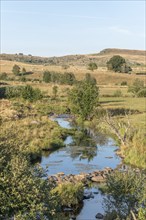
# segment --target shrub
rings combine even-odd
[[[47,71],[46,70],[43,74],[43,81],[47,83],[53,82],[54,83],[66,84],[70,85],[75,84],[73,83],[77,81],[76,80],[75,75],[71,72],[65,72],[64,74],[60,74],[62,73],[51,71],[53,72]]]
[[[96,70],[98,67],[96,63],[92,62],[88,64],[88,69],[92,71]]]
[[[56,99],[58,91],[58,87],[57,86],[53,86],[52,91],[54,100],[55,99]]]
[[[20,67],[19,66],[15,64],[13,67],[12,71],[14,74],[15,75],[19,75],[20,73]]]
[[[130,73],[132,70],[132,68],[125,63],[125,64],[122,65],[120,69],[120,72],[123,73]]]
[[[22,97],[27,100],[31,101],[35,101],[41,99],[42,98],[42,94],[40,90],[41,89],[36,88],[38,89],[34,89],[29,85],[28,85],[24,87],[22,91]]]
[[[0,74],[0,80],[7,80],[8,78],[8,77],[7,73],[4,72]]]
[[[62,75],[63,81],[64,84],[73,85],[76,80],[75,75],[71,72],[66,72]]]
[[[122,81],[121,84],[121,86],[126,86],[127,85],[127,81]]]
[[[27,81],[26,77],[22,76],[19,80],[22,82],[26,82]]]
[[[137,94],[138,97],[146,97],[146,88],[144,88],[140,90]]]
[[[0,98],[6,98],[6,87],[0,87]]]
[[[138,92],[143,89],[144,89],[144,82],[143,81],[139,79],[135,79],[135,80],[131,86],[129,86],[128,91],[129,92],[130,92],[137,96]]]
[[[108,196],[106,200],[106,205],[107,211],[110,211],[111,213],[116,210],[116,212],[120,218],[121,219],[128,219],[125,217],[128,217],[131,213],[131,211],[135,212],[135,210],[139,211],[139,208],[142,208],[144,212],[145,200],[145,190],[146,190],[144,182],[146,176],[142,173],[137,173],[131,170],[129,170],[126,172],[116,171],[109,175],[108,174],[106,186],[107,188]]]
[[[51,73],[49,71],[45,71],[43,74],[43,81],[47,83],[51,82]]]
[[[6,98],[7,98],[10,99],[8,98],[20,97],[22,93],[23,87],[21,86],[17,86],[13,87],[6,87],[6,93],[5,91]]]
[[[60,199],[61,204],[62,206],[66,206],[70,207],[72,206],[76,206],[78,205],[81,200],[82,202],[83,194],[83,185],[80,183],[75,184],[73,183],[62,183],[64,184],[59,184],[56,188],[52,190],[52,194],[57,194]]]

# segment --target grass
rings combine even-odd
[[[136,110],[135,114],[134,112],[128,116],[132,129],[136,129],[138,131],[134,134],[133,139],[129,141],[128,146],[120,146],[121,154],[125,156],[124,161],[129,164],[140,167],[146,169],[146,143],[145,139],[146,133],[146,98],[142,98],[122,97],[100,97],[100,102],[103,108],[108,109],[121,109],[123,108],[131,110]],[[124,115],[120,116],[121,120],[127,121],[127,120]]]
[[[17,100],[13,99],[9,100],[0,100],[1,126],[4,133],[8,135],[8,131],[17,131],[19,135],[18,138],[25,143],[29,143],[30,149],[39,150],[44,146],[56,147],[57,142],[62,146],[61,135],[62,131],[60,131],[52,121],[48,123],[48,119],[42,119],[42,117],[47,116],[51,112],[55,112],[58,114],[66,112],[68,108],[67,97],[67,93],[71,86],[65,85],[58,85],[57,100],[52,99],[53,92],[52,91],[54,84],[49,82],[49,84],[42,82],[42,74],[44,70],[54,71],[64,73],[65,71],[69,72],[73,72],[78,80],[82,80],[87,72],[90,72],[96,79],[99,86],[100,94],[100,102],[103,108],[108,109],[123,109],[136,110],[129,117],[132,126],[141,130],[141,134],[145,135],[146,129],[146,98],[134,98],[131,94],[127,92],[128,86],[121,86],[121,82],[126,81],[129,86],[137,78],[145,81],[145,76],[139,76],[133,73],[138,72],[145,71],[145,66],[133,68],[134,72],[130,75],[128,74],[116,73],[107,71],[105,67],[100,67],[96,70],[94,72],[87,70],[87,66],[82,66],[72,65],[66,70],[61,66],[54,66],[50,65],[46,66],[42,65],[33,65],[24,63],[1,60],[0,72],[7,72],[10,77],[14,76],[11,71],[14,64],[27,68],[26,71],[32,71],[33,74],[24,76],[27,78],[40,80],[40,82],[29,81],[27,83],[35,88],[39,88],[43,93],[45,97],[42,100],[35,103],[31,103],[21,100]],[[144,155],[143,151],[145,148],[137,144],[133,144],[130,148],[134,150],[128,150],[127,153],[126,161],[135,164],[134,161],[139,161],[139,158],[143,162]],[[26,83],[17,81],[5,81],[10,85],[25,85]],[[113,97],[117,90],[121,91],[123,97]],[[130,57],[127,59],[137,59],[138,62],[142,62],[142,58]],[[39,124],[31,125],[31,121],[38,121]],[[53,138],[56,142],[51,145]],[[120,119],[125,119],[123,115]],[[26,136],[22,137],[26,131]],[[138,157],[138,152],[142,154]],[[141,166],[140,162],[135,162],[138,164]],[[38,136],[42,133],[42,137]],[[17,79],[21,77],[14,77]]]
[[[68,132],[66,129],[62,128],[55,122],[54,122],[48,118],[48,114],[53,108],[55,109],[54,105],[54,101],[44,100],[38,101],[34,103],[30,103],[26,101],[19,99],[13,99],[9,100],[0,100],[0,104],[1,106],[0,111],[1,115],[0,122],[0,128],[1,132],[0,137],[1,142],[8,143],[15,143],[15,146],[18,146],[21,150],[30,154],[37,155],[41,155],[41,150],[54,150],[64,146],[64,142],[63,141],[66,136]],[[52,103],[51,108],[49,107]]]
[[[46,66],[42,65],[35,65],[18,62],[1,60],[0,69],[0,73],[4,72],[8,73],[10,77],[14,76],[12,72],[12,69],[14,65],[15,64],[19,65],[21,68],[25,67],[26,69],[26,71],[31,71],[34,73],[26,76],[26,78],[33,79],[35,78],[36,79],[42,80],[42,72],[46,70],[59,72],[64,73],[65,71],[69,72],[73,72],[78,80],[84,79],[83,78],[87,72],[89,72],[96,78],[98,86],[99,85],[107,85],[112,86],[116,84],[118,84],[120,85],[122,81],[127,81],[128,84],[130,84],[137,78],[144,80],[145,80],[145,76],[139,76],[134,74],[134,73],[130,75],[128,74],[116,73],[109,71],[104,67],[99,67],[97,70],[93,71],[94,72],[88,70],[88,66],[84,66],[70,65],[70,67],[66,70],[61,66],[56,66],[50,65]],[[140,69],[136,69],[136,72],[144,71],[145,68],[143,67],[138,68]],[[20,77],[16,77],[17,79]]]
[[[138,110],[142,112],[146,112],[146,98],[142,98],[128,97],[102,97],[101,96],[100,101],[103,107],[108,108],[114,108],[118,107],[118,108],[122,107],[131,109]]]
[[[100,100],[100,102],[103,108],[108,109],[121,109],[123,108],[131,110],[135,110],[135,114],[134,112],[130,115],[128,116],[130,121],[131,125],[138,129],[141,129],[141,131],[143,134],[146,133],[146,98],[122,97],[101,97]],[[124,118],[124,117],[125,116],[121,117]]]

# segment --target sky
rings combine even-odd
[[[145,12],[146,8],[146,0],[118,0],[110,1],[112,0],[80,1],[72,1],[68,0],[64,1],[22,0],[9,0],[1,0],[1,31],[0,33],[1,41],[0,45],[1,53],[19,53],[36,55],[41,56],[59,56],[71,54],[85,54],[96,53],[106,48],[136,49],[145,50],[146,48],[145,43],[146,21],[146,16]]]

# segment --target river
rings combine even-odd
[[[107,167],[114,169],[120,164],[121,160],[116,154],[117,147],[113,139],[102,134],[101,133],[97,134],[96,138],[91,137],[85,133],[80,132],[75,136],[68,136],[65,141],[66,147],[60,149],[56,151],[51,153],[45,151],[41,160],[41,166],[44,168],[48,167],[48,175],[53,175],[60,172],[64,172],[66,174],[90,173],[96,170],[101,170]],[[85,189],[85,193],[93,193],[93,198],[88,199],[84,200],[84,204],[82,209],[76,218],[78,220],[96,220],[95,215],[99,212],[104,214],[104,210],[102,205],[104,197],[99,190],[97,185],[89,189]],[[62,127],[69,129],[72,127],[69,121],[65,118],[56,118],[52,120],[54,120]],[[62,220],[64,219],[59,219]]]

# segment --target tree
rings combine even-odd
[[[92,79],[94,78],[90,78],[90,80],[86,78],[84,80],[76,84],[70,92],[69,95],[69,101],[71,105],[72,112],[81,116],[82,119],[89,119],[94,110],[94,108],[98,105],[98,101],[99,89],[96,85],[94,80]]]
[[[98,67],[96,63],[92,62],[88,64],[88,69],[92,71],[96,70]]]
[[[122,57],[118,55],[113,56],[107,63],[107,66],[108,70],[112,70],[116,72],[120,72],[127,73],[132,70],[131,67],[129,67],[126,63],[125,59]]]
[[[133,93],[136,97],[137,96],[139,91],[143,89],[144,89],[144,81],[143,81],[139,79],[135,79],[135,80],[131,86],[129,86],[128,91],[129,92]]]
[[[20,73],[20,67],[19,66],[15,64],[13,67],[12,71],[15,75],[19,75]]]

